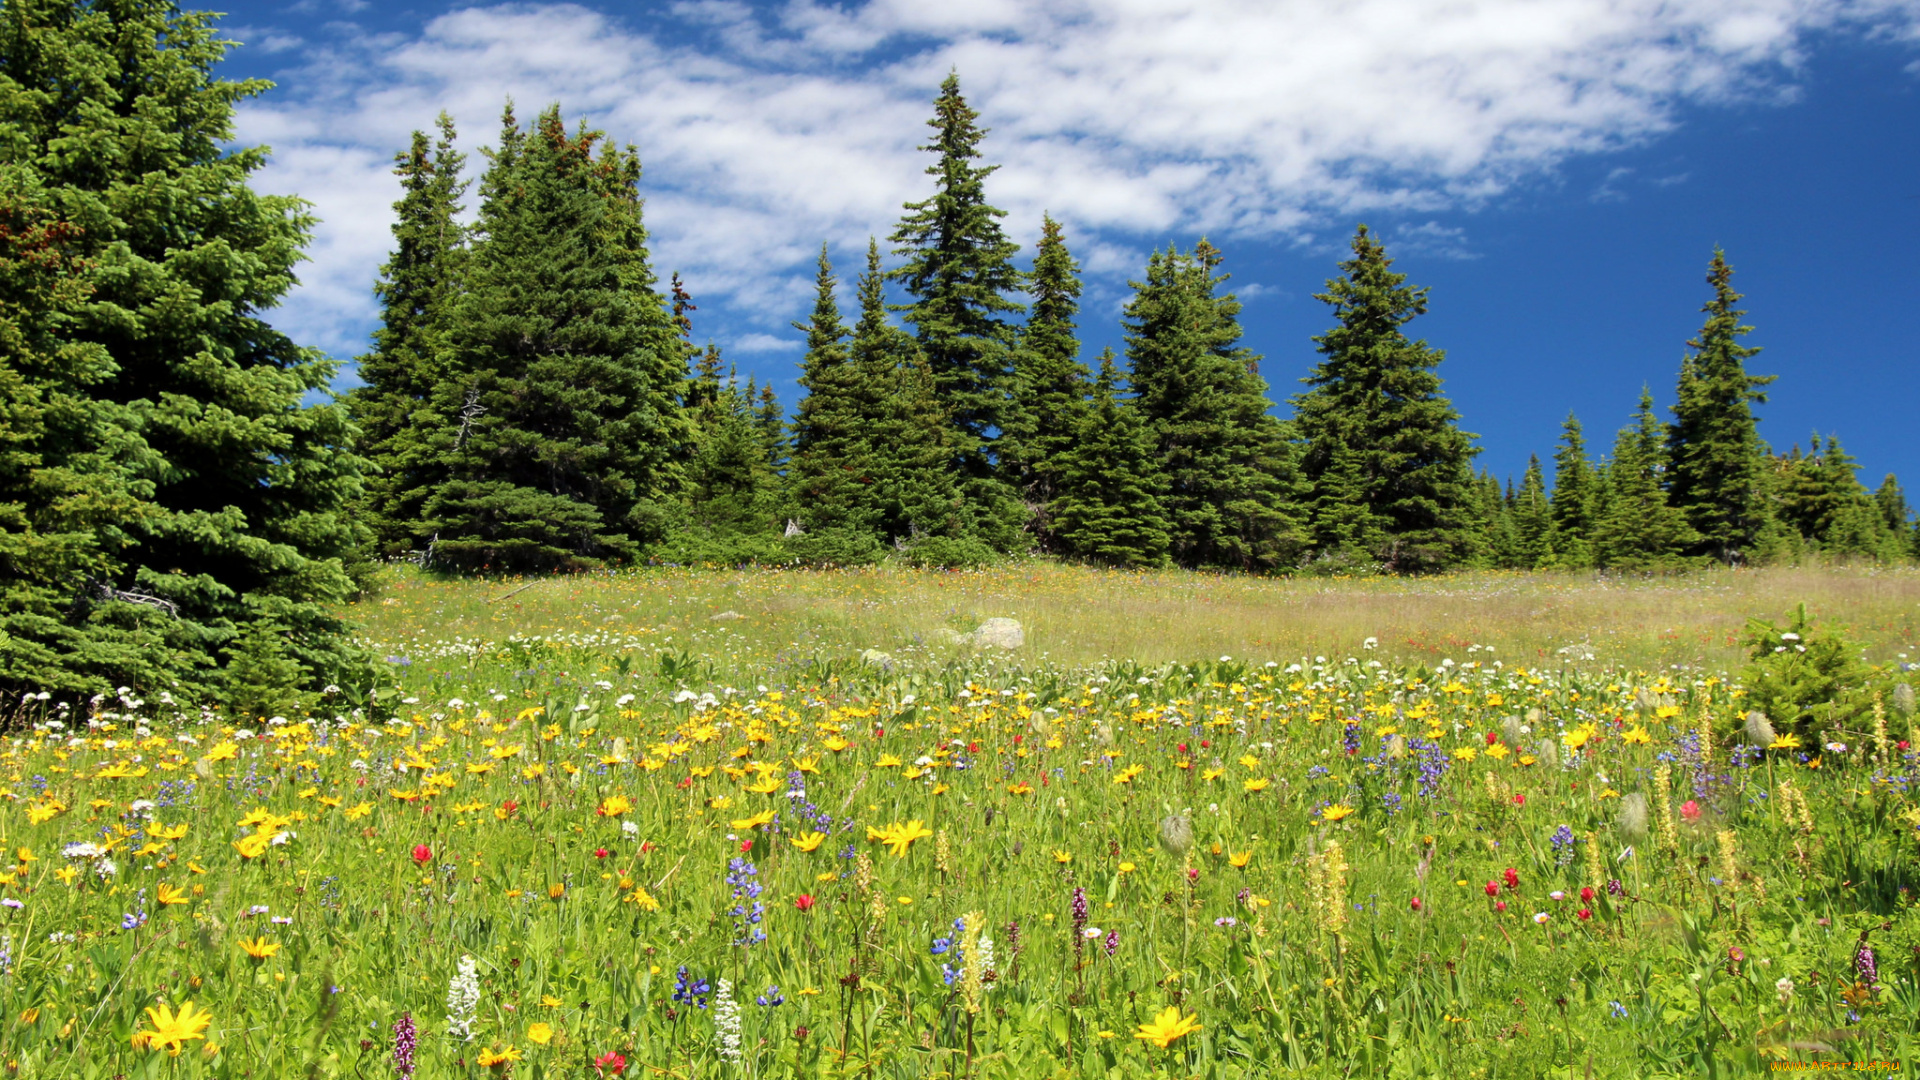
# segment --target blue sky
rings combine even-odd
[[[299,338],[344,359],[364,350],[396,186],[389,158],[443,107],[455,116],[469,152],[492,140],[509,93],[525,118],[550,101],[641,151],[657,268],[682,271],[700,305],[695,332],[794,402],[799,336],[787,325],[809,309],[813,255],[825,240],[849,280],[870,235],[888,233],[904,201],[927,193],[920,143],[932,96],[951,67],[990,129],[985,155],[1003,166],[988,191],[1029,250],[1043,209],[1064,222],[1089,284],[1081,331],[1089,352],[1120,342],[1119,308],[1150,249],[1207,235],[1227,253],[1251,346],[1281,404],[1311,367],[1328,310],[1314,299],[1360,220],[1382,233],[1401,270],[1432,290],[1431,313],[1410,329],[1446,351],[1445,385],[1496,476],[1518,475],[1531,452],[1547,460],[1567,411],[1580,414],[1593,452],[1605,451],[1647,383],[1664,406],[1707,293],[1703,274],[1716,244],[1728,251],[1761,353],[1751,369],[1776,376],[1761,432],[1780,450],[1817,431],[1838,433],[1870,487],[1895,470],[1920,494],[1920,348],[1911,324],[1920,303],[1920,0],[1350,0],[1346,2],[1091,0],[751,4],[727,0],[629,4],[393,5],[354,0],[234,3],[222,25],[239,42],[223,73],[274,78],[279,86],[241,110],[239,138],[275,148],[261,187],[304,195],[322,218],[300,288],[273,318]]]

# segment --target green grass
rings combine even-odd
[[[644,572],[520,583],[400,578],[354,614],[391,663],[378,696],[274,724],[149,701],[101,700],[91,722],[30,704],[0,754],[1,937],[0,1076],[391,1077],[394,1023],[407,1013],[418,1026],[417,1077],[585,1077],[619,1054],[629,1076],[1120,1077],[1736,1075],[1775,1061],[1910,1059],[1920,1027],[1920,927],[1912,717],[1819,736],[1849,744],[1734,752],[1741,625],[1799,602],[1852,625],[1889,696],[1912,644],[1920,578],[1911,572],[1777,571],[1610,583],[1582,577],[1475,575],[1422,581],[1279,582],[1186,575],[1114,575],[1038,566],[965,574]],[[984,991],[944,978],[956,919],[975,913],[995,952]],[[190,1002],[212,1020],[179,1057],[136,1043],[157,1008]],[[1022,619],[1029,644],[1009,654],[936,641],[998,615]],[[731,859],[751,860],[766,941],[738,945]],[[478,973],[471,1042],[448,1037],[448,991],[465,956]],[[712,993],[726,978],[741,1012],[739,1061],[732,1060]],[[1201,1025],[1161,1047],[1134,1035],[1170,1007]],[[674,998],[681,967],[710,984],[705,1007]],[[1162,843],[1166,817],[1190,818],[1192,845]],[[921,822],[901,855],[869,838]],[[113,871],[64,845],[109,844]],[[1075,935],[1075,889],[1098,936]],[[867,647],[893,653],[892,668],[859,661]],[[1857,957],[1863,940],[1879,957],[1871,980]]]

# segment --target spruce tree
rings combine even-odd
[[[313,220],[297,198],[256,194],[247,181],[268,159],[264,147],[232,146],[234,104],[264,92],[267,82],[218,80],[212,72],[227,50],[206,13],[185,13],[161,0],[8,0],[0,14],[0,431],[0,688],[54,691],[70,698],[123,685],[188,701],[221,698],[242,717],[300,708],[322,684],[370,678],[335,612],[354,588],[344,565],[365,538],[345,510],[362,490],[345,408],[301,401],[327,387],[335,366],[277,331],[260,317],[287,295]]]
[[[1524,569],[1538,569],[1549,565],[1554,561],[1552,508],[1546,492],[1542,467],[1537,455],[1531,457],[1519,488],[1510,503],[1515,536],[1515,566]]]
[[[1512,510],[1511,492],[1503,494],[1499,481],[1484,469],[1475,477],[1474,486],[1476,497],[1472,526],[1469,530],[1469,548],[1460,561],[1465,565],[1509,569],[1518,566],[1518,545]]]
[[[467,183],[462,174],[464,155],[452,148],[456,133],[452,119],[443,112],[438,119],[439,140],[431,142],[426,132],[414,131],[410,148],[394,158],[403,194],[395,204],[394,247],[374,291],[381,301],[381,327],[374,332],[374,350],[358,360],[358,374],[365,384],[351,392],[348,403],[361,432],[361,450],[374,468],[367,482],[364,519],[383,554],[393,555],[424,546],[422,531],[424,503],[439,479],[431,438],[442,423],[433,411],[434,395],[446,373],[447,336],[454,307],[459,299],[468,236],[457,218]]]
[[[1753,328],[1739,323],[1744,312],[1733,307],[1742,297],[1731,289],[1731,268],[1716,247],[1707,279],[1715,294],[1703,309],[1708,318],[1698,336],[1687,343],[1693,351],[1683,362],[1670,437],[1671,472],[1667,485],[1671,503],[1684,511],[1698,536],[1698,549],[1730,565],[1742,562],[1765,524],[1763,449],[1751,405],[1767,401],[1763,389],[1775,377],[1748,375],[1744,362],[1761,350],[1738,343]]]
[[[524,571],[589,566],[634,556],[642,545],[661,539],[672,519],[686,430],[677,399],[686,376],[687,347],[676,331],[650,270],[637,186],[641,166],[633,151],[606,144],[597,130],[569,134],[555,105],[525,133],[507,110],[501,140],[483,180],[479,235],[451,340],[451,370],[436,400],[441,426],[435,440],[449,477],[432,495],[426,509],[436,562],[456,568]]]
[[[1596,563],[1604,568],[1641,571],[1671,568],[1681,565],[1689,548],[1700,540],[1681,511],[1669,503],[1662,481],[1668,469],[1666,426],[1655,416],[1651,392],[1644,387],[1634,425],[1622,430],[1617,437],[1612,458],[1606,469],[1605,516],[1596,523],[1594,543]]]
[[[1155,252],[1124,313],[1133,402],[1147,425],[1167,483],[1162,501],[1169,522],[1172,558],[1180,564],[1266,572],[1295,564],[1306,538],[1293,509],[1298,483],[1284,425],[1268,414],[1267,385],[1257,372],[1259,357],[1240,344],[1239,303],[1232,294],[1217,292],[1228,276],[1217,273],[1219,250],[1203,239],[1192,253]]]
[[[867,460],[868,430],[860,410],[867,394],[859,384],[860,374],[851,361],[847,345],[848,332],[837,307],[834,276],[827,249],[823,244],[818,264],[815,304],[809,322],[792,324],[807,335],[799,382],[804,391],[793,421],[792,458],[788,481],[793,517],[807,530],[851,529],[870,532],[870,523],[860,509],[863,479],[872,464]],[[869,243],[870,265],[878,260],[877,247]]]
[[[1861,555],[1885,559],[1899,559],[1902,530],[1889,527],[1883,507],[1857,479],[1857,462],[1841,446],[1837,436],[1812,435],[1811,452],[1803,458],[1796,445],[1782,463],[1776,477],[1777,513],[1813,548],[1832,555]]]
[[[1562,436],[1555,453],[1555,471],[1551,505],[1553,528],[1554,565],[1575,570],[1592,565],[1591,539],[1595,517],[1594,497],[1598,479],[1587,456],[1581,426],[1576,416],[1570,412],[1563,425]]]
[[[1019,491],[1028,506],[1032,529],[1044,548],[1052,549],[1052,528],[1048,508],[1059,490],[1063,457],[1073,450],[1089,387],[1090,371],[1077,359],[1080,349],[1075,323],[1081,291],[1078,266],[1067,249],[1060,224],[1045,215],[1029,283],[1029,317],[1014,354],[1014,388],[1009,427],[1001,441]]]
[[[723,376],[720,349],[710,342],[699,359],[686,404],[686,416],[693,435],[691,453],[684,467],[685,533],[673,552],[676,561],[707,561],[732,564],[775,558],[777,483],[749,393],[732,371]]]
[[[1128,567],[1163,567],[1169,564],[1170,530],[1160,496],[1165,482],[1158,469],[1151,435],[1134,406],[1119,397],[1119,377],[1110,348],[1102,352],[1091,400],[1080,406],[1072,443],[1059,455],[1059,489],[1049,509],[1057,550],[1067,557],[1105,565]]]
[[[1303,471],[1311,489],[1314,542],[1323,552],[1357,551],[1397,572],[1427,572],[1454,565],[1471,551],[1471,436],[1454,426],[1459,416],[1440,391],[1441,381],[1435,372],[1445,353],[1405,337],[1403,325],[1427,311],[1427,289],[1406,285],[1406,275],[1393,272],[1384,248],[1362,224],[1351,244],[1353,257],[1339,264],[1343,275],[1328,281],[1326,292],[1315,296],[1332,307],[1339,324],[1315,340],[1324,358],[1304,381],[1311,389],[1295,397],[1297,435],[1304,447]]]
[[[1011,422],[1012,351],[1018,329],[1011,320],[1024,306],[1008,298],[1021,285],[1021,275],[1011,262],[1019,247],[1005,236],[999,221],[1006,213],[987,203],[983,181],[999,166],[975,164],[985,130],[961,93],[957,75],[949,74],[935,103],[934,140],[920,149],[937,154],[937,161],[925,171],[936,179],[934,196],[905,206],[907,212],[890,238],[906,261],[890,275],[903,283],[911,300],[898,308],[912,327],[954,429],[952,463],[980,537],[1002,552],[1024,545],[1025,512],[999,462],[995,442]]]
[[[1903,490],[1894,473],[1888,473],[1874,493],[1873,499],[1885,526],[1892,533],[1902,536],[1908,531],[1912,515],[1912,509],[1905,498]]]

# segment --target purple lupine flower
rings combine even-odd
[[[417,1042],[417,1033],[409,1012],[404,1012],[394,1025],[394,1038],[393,1059],[397,1076],[402,1080],[412,1080],[415,1066],[414,1059]]]
[[[744,948],[766,941],[767,935],[760,925],[764,916],[764,903],[758,899],[762,892],[762,887],[757,880],[757,868],[749,861],[736,857],[730,861],[725,883],[731,888],[734,904],[729,913],[733,920],[735,935],[733,944]]]
[[[1361,743],[1361,728],[1358,719],[1350,719],[1343,724],[1342,743],[1344,753],[1348,756],[1354,756],[1359,752]]]
[[[1554,851],[1557,865],[1563,867],[1570,865],[1574,857],[1575,840],[1573,832],[1568,825],[1563,824],[1549,837],[1549,842]]]

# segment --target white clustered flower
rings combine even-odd
[[[725,1060],[738,1062],[742,1055],[741,1017],[739,1008],[733,996],[731,983],[723,978],[718,980],[718,987],[715,999],[714,1016],[715,1029],[720,1041],[720,1056]]]
[[[464,1043],[474,1038],[471,1030],[480,996],[480,990],[477,977],[477,961],[470,955],[463,955],[458,964],[457,973],[450,979],[447,1001],[447,1035]]]

